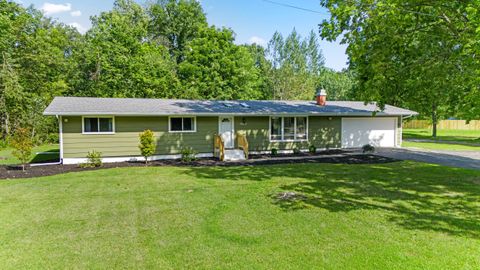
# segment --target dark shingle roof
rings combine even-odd
[[[195,100],[157,99],[110,98],[68,97],[56,97],[46,109],[43,115],[119,115],[138,116],[161,115],[216,115],[225,114],[248,115],[318,115],[333,116],[338,115],[367,116],[371,116],[374,111],[378,111],[378,107],[373,103],[365,105],[364,102],[350,101],[327,101],[326,106],[320,106],[316,105],[315,101],[289,101],[271,100],[249,101],[229,101]],[[386,105],[384,111],[376,113],[378,115],[416,115],[416,112],[388,105]]]

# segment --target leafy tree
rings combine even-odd
[[[199,2],[194,0],[158,0],[149,6],[149,14],[151,18],[150,23],[150,36],[159,43],[167,46],[171,55],[176,63],[180,63],[184,60],[186,52],[186,44],[199,36],[200,31],[208,26],[206,16]]]
[[[225,99],[257,99],[263,95],[258,88],[258,71],[254,65],[254,60],[247,48],[235,45],[233,33],[230,29],[217,29],[214,27],[204,28],[199,34],[199,37],[194,39],[188,43],[188,51],[183,62],[179,66],[179,74],[185,91],[178,93],[180,97],[186,98]]]
[[[148,162],[148,158],[154,154],[156,150],[156,142],[154,133],[150,130],[146,130],[139,134],[139,136],[140,142],[139,147],[141,154],[145,159],[145,164],[149,163]]]
[[[170,98],[174,97],[178,82],[174,70],[174,65],[169,56],[165,46],[159,46],[147,40],[148,32],[149,18],[143,8],[132,0],[119,0],[114,3],[113,10],[92,18],[92,28],[86,33],[84,47],[79,60],[82,64],[83,78],[79,83],[77,91],[73,94],[87,96],[114,97]]]
[[[358,83],[358,97],[366,101],[378,101],[381,107],[387,103],[394,105],[405,106],[417,111],[431,119],[434,127],[432,136],[436,136],[436,124],[439,119],[450,115],[461,114],[468,118],[479,117],[471,109],[479,103],[480,96],[471,93],[478,93],[478,83],[473,83],[479,68],[474,52],[469,50],[477,26],[468,18],[468,8],[479,5],[468,1],[426,1],[420,2],[412,0],[378,1],[362,0],[358,1],[322,0],[322,5],[328,8],[333,16],[328,20],[324,20],[321,25],[321,36],[329,40],[340,38],[349,45],[347,51],[350,61],[350,66]]]
[[[329,101],[330,100],[350,100],[355,99],[355,95],[354,90],[355,82],[353,76],[350,72],[346,70],[338,72],[328,68],[324,68],[320,71],[320,75],[318,81],[319,88],[326,89],[327,91]]]
[[[13,137],[11,141],[11,145],[14,149],[11,153],[21,162],[23,172],[25,169],[25,165],[27,164],[31,157],[33,144],[31,138],[31,131],[27,128],[17,128]]]

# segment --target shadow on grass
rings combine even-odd
[[[221,168],[217,167],[205,168],[190,168],[186,173],[191,174],[200,179],[216,179],[228,181],[246,180],[251,181],[264,181],[276,178],[279,183],[278,193],[271,195],[272,203],[286,211],[295,211],[307,208],[319,208],[334,212],[347,212],[359,210],[373,210],[384,211],[388,220],[406,229],[435,231],[462,236],[480,238],[480,210],[478,203],[480,196],[480,175],[473,172],[420,163],[406,162],[367,165],[315,164],[304,164]],[[279,199],[278,194],[282,192],[292,192],[299,194],[298,199]]]
[[[54,162],[58,162],[60,157],[59,150],[60,149],[53,149],[49,150],[37,153],[34,156],[31,160],[30,163],[39,163]]]

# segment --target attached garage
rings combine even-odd
[[[397,131],[397,118],[383,117],[371,117],[367,118],[360,117],[356,118],[342,118],[342,148],[358,148],[368,144],[378,147],[394,147],[398,145],[396,137]]]

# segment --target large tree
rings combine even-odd
[[[469,119],[479,116],[468,112],[464,109],[478,103],[480,97],[467,98],[469,94],[478,90],[478,84],[472,83],[477,65],[475,68],[475,55],[467,51],[467,43],[472,37],[476,27],[467,16],[468,1],[432,1],[400,0],[388,1],[361,0],[357,1],[321,0],[322,5],[328,8],[332,14],[330,20],[324,20],[321,25],[321,35],[330,40],[341,38],[342,42],[348,44],[347,52],[350,62],[350,67],[356,76],[358,84],[357,96],[365,101],[378,101],[381,107],[387,103],[411,108],[431,118],[434,127],[432,136],[436,136],[436,124],[439,118],[460,113]]]
[[[179,75],[182,81],[183,90],[178,92],[178,96],[186,98],[223,99],[257,99],[261,97],[263,93],[259,90],[258,75],[258,70],[254,65],[254,59],[246,47],[235,45],[233,32],[228,29],[218,29],[214,27],[209,27],[201,30],[198,37],[187,43],[187,52],[184,60],[179,66]]]

